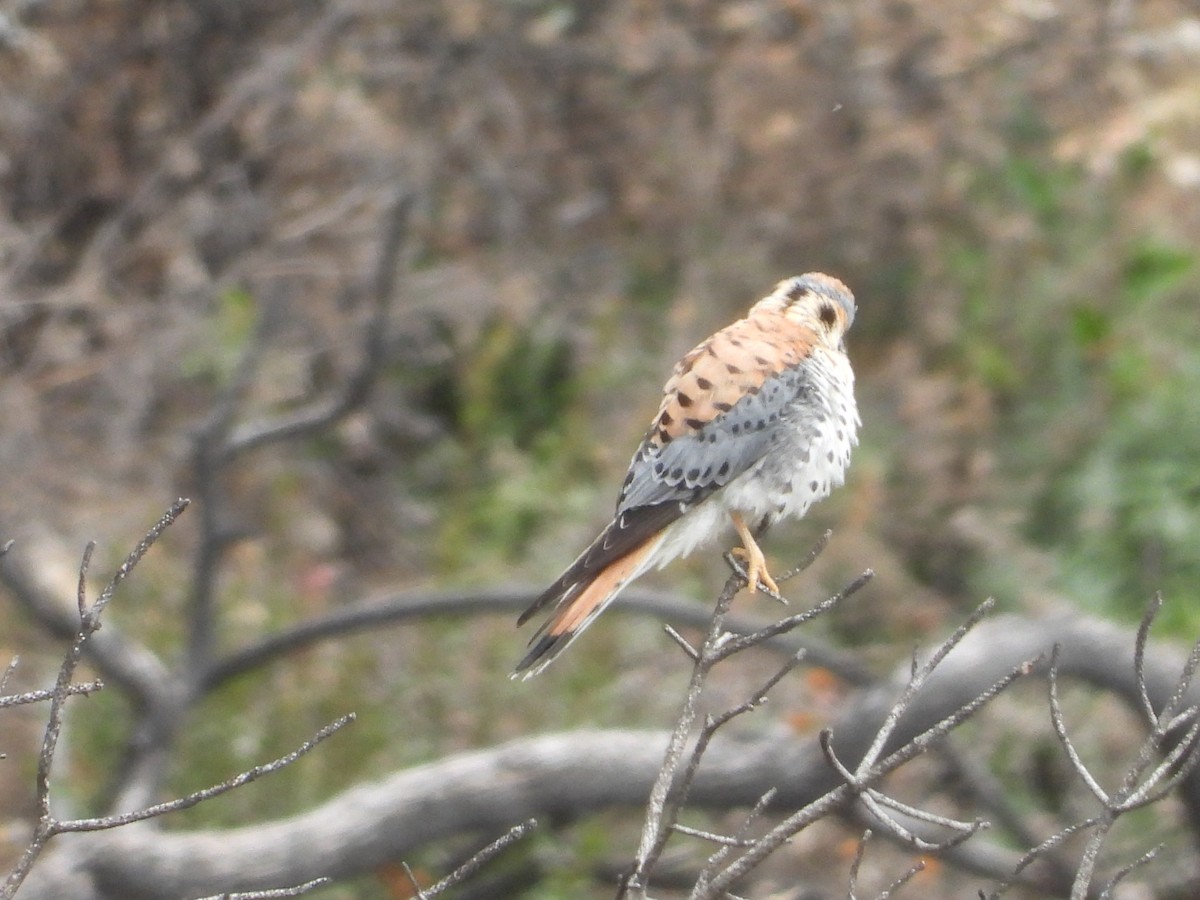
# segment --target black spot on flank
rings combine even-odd
[[[778,419],[778,413],[771,413],[768,418],[769,423],[775,423]]]
[[[624,480],[624,486],[631,484],[634,478],[633,470],[627,473],[627,474]]]
[[[693,399],[688,395],[680,392],[675,396],[680,406],[685,408],[690,407],[693,403]]]
[[[697,481],[700,477],[701,472],[699,468],[693,468],[688,471],[687,476],[687,480],[693,482]]]
[[[670,426],[674,421],[668,412],[664,411],[660,416],[659,421],[660,425],[664,427]]]
[[[759,365],[765,368],[770,366],[770,361],[767,359],[756,355],[755,360]]]
[[[808,463],[810,460],[810,451],[806,448],[800,455],[800,461],[803,463]]]
[[[739,423],[733,423],[731,427],[731,432],[736,435],[740,433],[741,427]]]
[[[809,487],[810,491],[816,492],[819,486],[818,482],[815,480],[809,482]]]
[[[702,428],[706,423],[702,420],[694,418],[688,418],[684,420],[687,427],[698,430]]]
[[[665,470],[665,466],[661,461],[656,463],[653,470],[655,475],[662,475]]]
[[[707,379],[702,377],[697,377],[696,383],[699,388],[706,391],[711,389],[713,387],[713,383]]]
[[[717,473],[718,477],[723,477],[727,475],[729,471],[729,462],[723,462],[719,469]]]
[[[747,394],[752,396],[760,393],[762,387],[753,385],[747,388]]]
[[[792,482],[788,479],[780,488],[780,493],[786,495],[792,493],[794,486]]]
[[[700,477],[707,481],[711,477],[712,471],[712,465],[707,466]]]
[[[707,439],[709,443],[716,443],[717,439],[717,433],[714,431],[708,435]]]
[[[834,452],[831,450],[826,453],[828,462],[832,463],[834,460]]]
[[[665,444],[670,442],[672,439],[670,434],[664,429],[660,428],[657,432],[657,436],[661,443]]]
[[[732,409],[732,404],[723,401],[721,402],[717,402],[713,404],[716,409],[721,412],[727,412]]]
[[[764,419],[758,419],[756,427],[760,430],[766,427],[766,423]]]
[[[739,339],[731,337],[728,342],[733,346],[738,347],[742,346],[742,342]]]
[[[833,307],[828,304],[823,304],[818,311],[818,315],[820,320],[827,328],[831,328],[836,322],[836,313]]]
[[[731,374],[737,375],[738,374],[742,374],[744,370],[732,364],[727,363],[726,366],[727,371]]]
[[[683,476],[683,472],[682,468],[678,467],[671,471],[670,476],[671,480],[680,480]],[[814,484],[815,487],[815,481]]]

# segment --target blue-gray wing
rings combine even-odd
[[[694,428],[665,440],[659,427],[651,430],[635,454],[617,504],[617,520],[641,508],[675,503],[679,515],[753,467],[789,432],[793,435],[802,422],[814,422],[820,417],[805,409],[821,405],[818,392],[812,390],[811,358],[803,362],[767,377],[759,388],[752,389],[728,409]]]

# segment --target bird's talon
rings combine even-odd
[[[752,543],[752,549],[745,547],[736,547],[731,552],[732,556],[743,564],[744,569],[742,573],[751,589],[762,591],[777,600],[786,604],[787,600],[782,597],[777,584],[768,571],[765,558],[758,546]]]

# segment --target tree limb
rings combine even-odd
[[[664,732],[583,731],[516,741],[406,770],[374,783],[360,785],[297,817],[224,831],[160,832],[137,826],[100,834],[67,836],[36,868],[24,888],[29,897],[169,897],[272,887],[325,875],[344,878],[461,834],[495,834],[523,820],[568,821],[611,806],[641,808],[661,763],[667,736]],[[1114,625],[1076,617],[1034,621],[1013,615],[982,622],[949,654],[912,701],[884,752],[888,753],[972,699],[1020,661],[1060,644],[1059,672],[1140,703],[1133,671],[1131,637]],[[775,788],[771,810],[796,810],[840,784],[812,736],[776,733],[753,741],[718,735],[710,746],[689,795],[695,808],[753,807],[768,789]],[[851,767],[866,753],[911,669],[904,664],[887,684],[850,695],[833,725],[839,758]],[[1173,693],[1183,655],[1154,646],[1145,661],[1147,694],[1158,707]],[[998,879],[1011,872],[1020,856],[976,837],[969,844],[976,864]],[[1030,867],[1023,880],[1050,897],[1062,887],[1040,864]],[[1194,686],[1188,702],[1200,699]]]

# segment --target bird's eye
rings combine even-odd
[[[828,304],[823,304],[818,311],[818,315],[821,322],[828,328],[833,327],[836,322],[836,312],[832,306]]]

